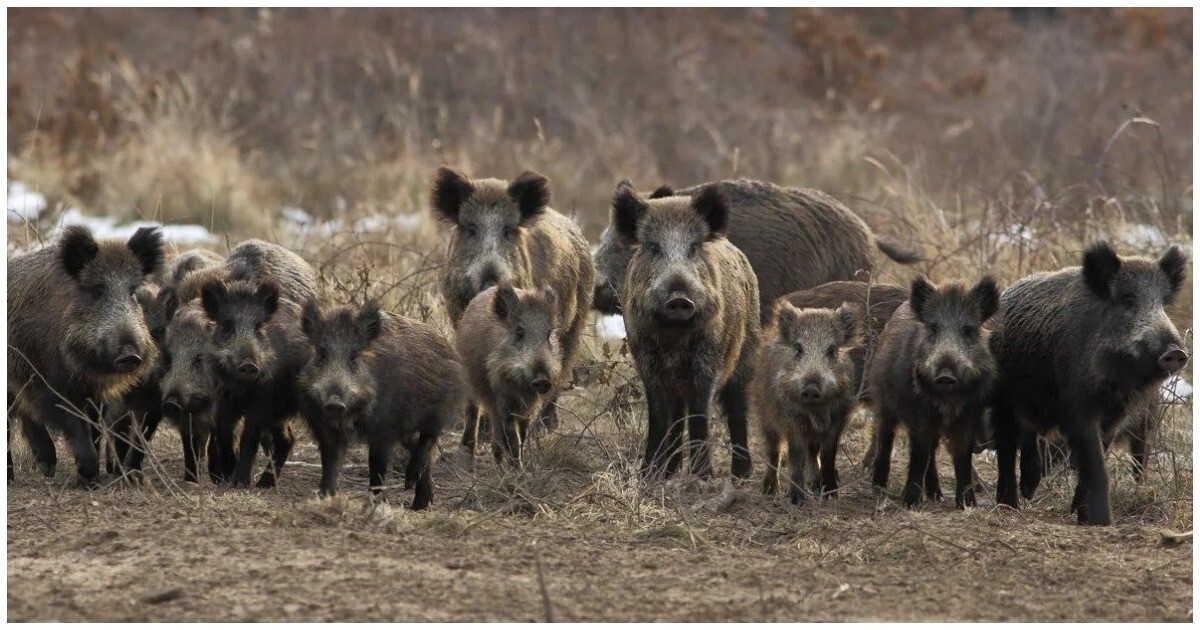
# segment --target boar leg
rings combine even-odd
[[[270,465],[261,474],[255,485],[260,488],[272,488],[276,485],[278,478],[281,474],[295,442],[294,432],[289,421],[271,423],[270,433],[272,444]]]
[[[415,486],[415,494],[411,509],[416,510],[421,510],[426,508],[432,503],[433,495],[431,461],[432,457],[432,450],[436,443],[436,435],[423,433],[412,454],[406,475],[405,485],[406,489]]]
[[[704,392],[691,400],[686,411],[688,438],[688,447],[692,474],[704,479],[712,478],[711,452],[709,438],[709,421],[711,393],[710,389],[704,387]],[[682,456],[682,448],[679,455]]]
[[[180,427],[180,433],[184,459],[184,482],[199,483],[199,463],[203,460],[209,439],[208,431],[191,425],[191,421],[185,420]]]
[[[976,505],[975,486],[975,476],[972,464],[972,458],[974,451],[974,440],[969,422],[960,421],[953,428],[948,438],[948,448],[951,453],[955,474],[955,504],[957,508],[972,507]]]
[[[49,478],[54,476],[57,460],[55,444],[46,426],[22,416],[21,421],[22,430],[37,467],[42,475]]]
[[[370,493],[378,497],[383,492],[392,444],[387,441],[377,441],[369,445],[368,460]]]
[[[1018,492],[1016,474],[1016,463],[1018,439],[1018,431],[1012,409],[1000,400],[997,400],[993,408],[993,417],[997,456],[997,466],[998,470],[996,496],[997,504],[1019,508]]]
[[[161,413],[155,412],[148,412],[143,416],[141,424],[133,422],[130,430],[117,432],[118,458],[126,471],[141,471],[146,453],[162,419]],[[125,453],[121,454],[123,445]],[[130,421],[134,420],[130,414]],[[140,439],[136,437],[140,434]]]
[[[763,431],[766,450],[766,465],[762,485],[762,494],[773,495],[778,491],[778,471],[781,461],[781,437],[774,431],[768,429]]]
[[[464,430],[461,438],[460,447],[463,452],[469,453],[473,458],[479,437],[480,420],[479,419],[480,410],[478,406],[471,402],[467,407]]]
[[[808,450],[802,441],[789,440],[788,451],[790,474],[789,501],[795,505],[803,505],[806,501],[806,492],[805,469],[808,462]]]
[[[1020,442],[1020,474],[1019,487],[1021,496],[1028,500],[1032,499],[1040,483],[1043,472],[1042,460],[1036,431],[1023,431]]]
[[[1078,461],[1078,481],[1074,503],[1078,508],[1078,520],[1080,524],[1103,525],[1111,525],[1108,479],[1099,429],[1095,422],[1076,422],[1084,425],[1068,433],[1069,444]]]
[[[559,422],[556,403],[558,395],[556,391],[549,394],[540,412],[539,421],[548,433],[556,430]]]
[[[254,414],[247,414],[244,422],[233,473],[232,485],[236,488],[244,488],[250,486],[253,468],[259,447],[267,428],[261,418]]]
[[[660,474],[663,454],[662,450],[671,416],[670,403],[662,386],[654,382],[647,382],[645,388],[647,408],[648,425],[645,450],[641,470],[642,478],[651,478]]]
[[[915,422],[909,422],[909,444],[910,458],[906,483],[901,497],[905,508],[913,508],[921,502],[929,468],[932,463],[932,456],[936,442],[936,435],[928,428],[918,428],[920,424],[927,421],[923,419]]]
[[[1127,430],[1130,452],[1133,462],[1131,468],[1131,472],[1135,482],[1141,483],[1144,479],[1148,463],[1148,443],[1153,419],[1151,411],[1141,411],[1132,424]]]
[[[720,402],[726,416],[732,450],[731,473],[734,478],[741,479],[748,478],[752,472],[752,463],[748,443],[748,405],[746,384],[742,379],[726,384],[719,394]]]
[[[59,426],[65,427],[68,444],[75,459],[79,485],[84,488],[89,489],[97,487],[96,479],[99,473],[99,456],[93,440],[94,434],[91,424],[68,414],[63,410],[56,408],[50,413],[59,415],[60,421]]]
[[[663,448],[665,452],[658,455],[660,459],[665,457],[664,478],[672,478],[682,465],[684,442],[684,432],[687,421],[687,406],[683,400],[673,401],[668,419],[669,421]]]
[[[215,484],[229,483],[232,479],[237,459],[234,447],[234,431],[238,418],[237,414],[225,405],[218,405],[215,421],[215,430],[209,442],[209,469],[211,481]]]
[[[121,405],[105,405],[103,415],[110,439],[110,447],[105,450],[105,470],[110,475],[119,474],[130,449],[130,444],[134,439],[134,412],[126,409]],[[99,439],[102,432],[97,430],[96,435],[97,448],[99,449]]]
[[[937,466],[937,453],[940,441],[936,431],[935,431],[930,442],[929,447],[928,463],[925,470],[924,487],[926,497],[930,500],[935,501],[939,501],[943,498]]]
[[[838,496],[839,478],[836,461],[840,432],[834,432],[826,437],[821,446],[820,460],[821,492],[823,497],[834,498]]]
[[[877,414],[875,429],[872,439],[874,446],[874,456],[872,482],[875,488],[882,492],[886,491],[890,470],[892,453],[895,436],[896,419],[888,412],[881,411]]]
[[[339,476],[343,463],[346,447],[346,441],[340,433],[330,429],[314,432],[320,455],[322,471],[318,494],[322,497],[332,497],[337,493]]]

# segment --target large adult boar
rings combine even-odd
[[[758,279],[760,316],[768,318],[775,299],[791,292],[838,280],[867,279],[874,268],[873,250],[877,248],[890,258],[903,264],[910,264],[921,259],[877,238],[858,216],[835,198],[816,190],[780,187],[769,183],[741,179],[698,186],[678,191],[663,186],[650,195],[651,199],[676,195],[695,197],[708,187],[715,186],[725,198],[729,212],[728,240],[745,254]],[[636,249],[637,241],[617,228],[615,218],[602,234],[595,254],[596,282],[593,306],[604,314],[619,314],[621,305],[621,295],[626,269]],[[618,189],[633,186],[626,180],[618,184]]]
[[[821,496],[835,496],[838,489],[836,458],[841,435],[856,404],[857,384],[854,378],[855,367],[849,352],[862,344],[862,311],[846,302],[835,309],[801,309],[794,307],[785,296],[774,304],[775,315],[765,331],[752,385],[752,396],[762,430],[767,458],[762,492],[773,495],[777,490],[782,448],[786,444],[791,472],[789,498],[793,504],[802,504],[808,486],[814,486]]]
[[[719,186],[710,186],[698,195],[644,200],[627,185],[618,189],[613,203],[616,230],[639,245],[629,262],[621,296],[628,342],[647,396],[649,423],[643,467],[644,476],[673,475],[682,463],[683,422],[689,430],[691,472],[707,478],[712,472],[708,441],[708,422],[713,396],[717,394],[727,417],[733,454],[731,473],[741,479],[751,474],[751,459],[747,444],[747,391],[760,334],[758,283],[747,259],[726,237],[730,211]]]
[[[92,426],[101,421],[96,412],[100,405],[115,402],[145,378],[158,353],[135,293],[161,269],[163,252],[161,232],[156,228],[141,228],[126,242],[98,242],[86,227],[69,225],[55,244],[35,252],[10,259],[8,269],[8,383],[13,413],[34,433],[30,437],[39,468],[49,476],[55,468],[54,446],[45,428],[63,432],[73,452],[80,484],[92,486],[99,472],[99,461]]]
[[[486,290],[475,297],[464,312],[456,332],[456,347],[463,362],[475,403],[490,422],[493,451],[496,461],[519,468],[522,464],[522,453],[531,420],[537,417],[564,373],[556,291],[550,288],[538,291],[517,289],[506,283]],[[468,416],[462,442],[465,452],[473,453],[478,429],[478,415],[472,412]]]
[[[491,286],[503,283],[522,289],[552,288],[558,297],[556,317],[561,326],[562,367],[568,374],[578,352],[592,299],[595,273],[587,242],[575,222],[550,208],[551,195],[547,177],[526,171],[510,183],[495,179],[470,179],[460,172],[442,166],[437,172],[431,198],[432,211],[445,224],[452,226],[447,261],[441,277],[441,291],[453,323],[457,325],[469,303],[478,294]],[[543,411],[543,421],[552,429],[557,419],[553,395]]]
[[[995,281],[987,275],[970,289],[954,283],[936,287],[922,276],[912,282],[909,301],[897,309],[884,329],[869,368],[876,426],[873,483],[883,490],[887,485],[896,426],[907,427],[910,456],[908,474],[902,497],[906,508],[919,504],[923,494],[933,500],[942,498],[935,457],[942,436],[946,436],[953,461],[956,480],[955,502],[957,507],[975,506],[972,463],[973,448],[987,400],[995,380],[996,364],[988,348],[988,337],[983,325],[996,311],[999,294]]]
[[[405,476],[405,489],[415,488],[412,510],[425,509],[433,500],[432,453],[442,428],[455,422],[462,414],[466,392],[461,367],[451,346],[431,325],[383,312],[371,302],[361,308],[337,307],[322,314],[315,300],[305,304],[301,328],[315,350],[299,376],[302,412],[319,447],[322,465],[320,495],[334,496],[347,444],[351,438],[359,437],[368,443],[369,480],[372,493],[381,493],[392,449],[398,442],[411,452]]]
[[[1003,375],[993,401],[993,418],[998,460],[997,502],[1017,508],[1016,455],[1021,447],[1021,493],[1031,498],[1041,475],[1035,435],[1057,428],[1065,435],[1079,476],[1071,507],[1081,524],[1111,524],[1108,480],[1102,444],[1103,434],[1158,392],[1161,382],[1184,366],[1190,357],[1177,331],[1163,309],[1176,297],[1185,280],[1187,259],[1178,247],[1172,247],[1157,260],[1120,256],[1108,243],[1100,242],[1085,250],[1081,266],[1032,275],[1012,285],[1003,294],[991,345]]]

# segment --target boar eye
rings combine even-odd
[[[833,359],[836,357],[838,346],[834,345],[830,345],[827,349],[826,353],[829,359]]]
[[[658,256],[662,254],[662,250],[658,243],[650,242],[646,244],[646,248],[649,254],[654,256]]]
[[[90,298],[94,300],[98,300],[102,298],[105,292],[105,287],[102,285],[91,285],[85,288],[85,290],[88,294]]]
[[[1137,306],[1137,298],[1136,294],[1132,293],[1124,293],[1119,296],[1119,301],[1123,306],[1131,308]]]
[[[515,337],[518,341],[524,339],[525,335],[525,329],[522,327],[517,327],[514,332]]]
[[[693,243],[689,248],[689,257],[694,257],[699,253],[700,243]]]
[[[800,343],[795,343],[793,346],[797,356],[804,356],[804,346]]]
[[[973,326],[967,325],[962,327],[961,332],[964,337],[970,338],[974,337],[978,330]]]
[[[462,230],[466,236],[470,238],[474,238],[477,234],[477,228],[472,225],[463,225]]]
[[[204,367],[204,360],[202,356],[196,356],[193,360],[192,364],[193,368],[200,369]]]
[[[928,327],[929,332],[934,335],[938,334],[940,331],[940,326],[935,323],[930,323]]]
[[[507,239],[512,239],[516,237],[517,233],[517,228],[510,226],[506,226],[504,229],[504,237]]]

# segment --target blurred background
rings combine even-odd
[[[219,9],[123,10],[15,9],[8,12],[9,244],[45,234],[66,217],[113,228],[137,219],[189,224],[170,235],[209,242],[263,236],[307,246],[348,233],[408,234],[416,245],[430,250],[427,191],[433,168],[447,162],[478,176],[509,178],[528,168],[552,179],[555,208],[575,215],[591,239],[603,228],[614,182],[628,176],[643,190],[743,176],[827,190],[859,212],[875,230],[927,254],[933,277],[992,270],[1003,280],[1076,261],[1080,244],[1099,237],[1115,238],[1126,251],[1157,253],[1170,241],[1190,242],[1192,214],[1192,14],[1190,9],[682,10],[325,10]]]

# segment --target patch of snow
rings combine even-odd
[[[328,237],[347,231],[362,233],[385,232],[392,228],[405,232],[409,232],[419,228],[423,219],[420,214],[372,215],[358,219],[348,226],[340,219],[319,222],[302,209],[294,207],[284,207],[281,212],[285,229],[297,235],[306,236]]]
[[[280,211],[285,221],[299,225],[305,225],[312,224],[314,220],[312,216],[301,208],[290,206],[286,206]]]
[[[7,214],[9,223],[19,223],[36,221],[47,205],[47,201],[44,195],[33,190],[23,183],[18,181],[9,182],[7,202]]]
[[[1147,224],[1125,224],[1118,229],[1115,239],[1129,246],[1139,246],[1159,248],[1165,248],[1168,244],[1167,238],[1159,227]]]
[[[62,213],[49,239],[56,238],[59,232],[67,225],[81,225],[89,228],[97,239],[127,240],[141,227],[160,227],[165,240],[172,243],[188,245],[219,243],[219,238],[203,226],[194,224],[166,224],[148,221],[136,221],[125,224],[118,224],[118,219],[111,217],[94,217],[83,214],[79,209],[71,208]]]
[[[1162,399],[1169,402],[1184,401],[1192,399],[1193,387],[1187,380],[1178,375],[1174,375],[1162,384],[1160,394]]]
[[[626,332],[623,317],[620,315],[603,315],[597,318],[596,325],[597,334],[603,338],[626,338]]]
[[[1034,233],[1030,227],[1016,224],[1007,227],[1001,232],[995,234],[997,242],[1025,246],[1032,246],[1034,243]]]

